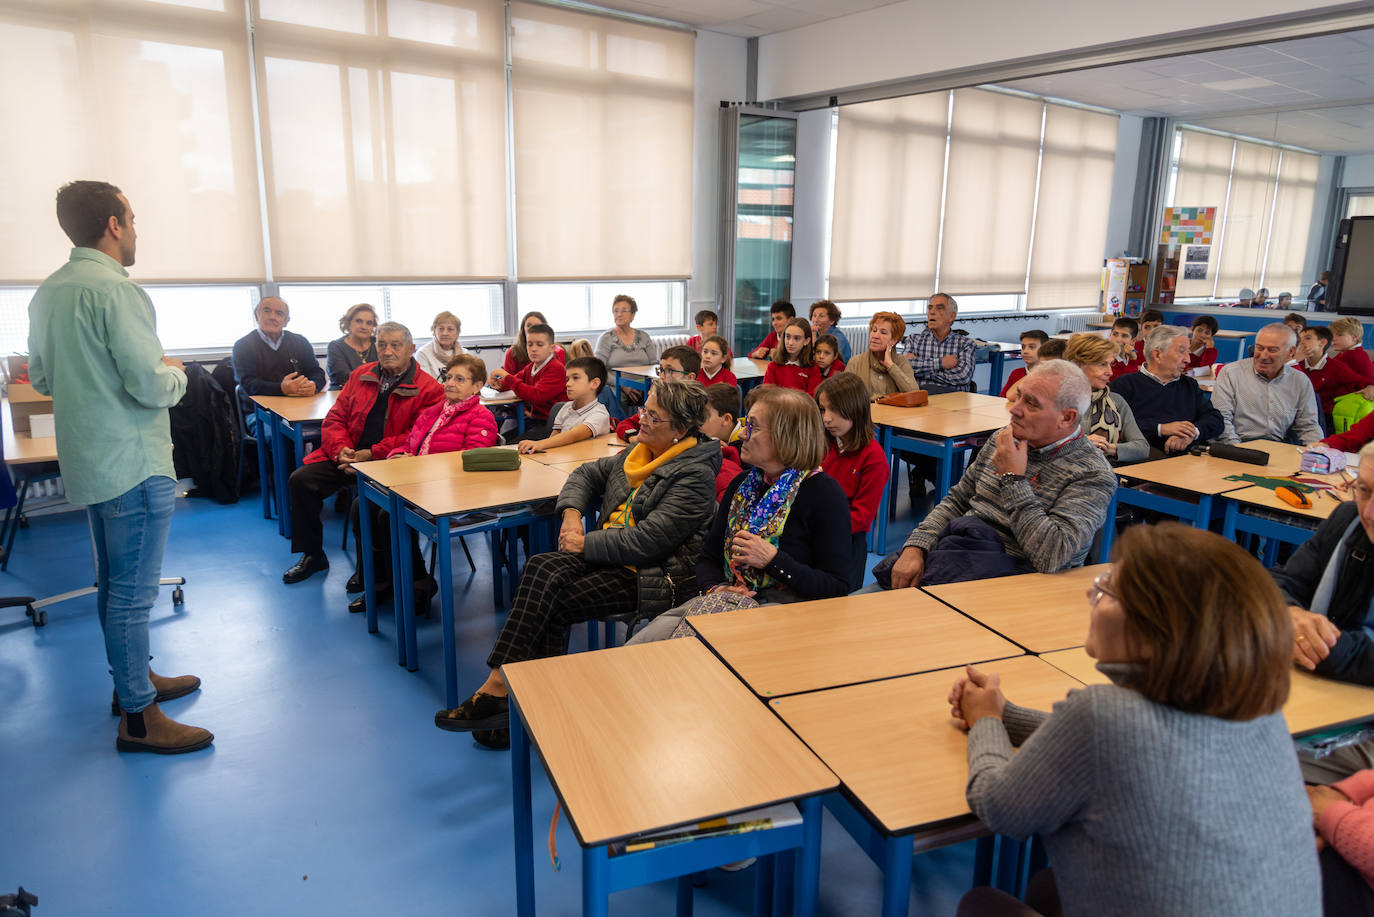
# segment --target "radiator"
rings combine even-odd
[[[1086,315],[1073,315],[1071,316],[1062,316],[1057,319],[1055,330],[1056,332],[1067,331],[1076,332],[1088,330],[1088,322],[1090,318],[1096,320],[1096,316]]]
[[[678,333],[676,334],[667,334],[651,335],[652,339],[657,346],[660,352],[670,347],[677,346],[685,346],[690,336],[685,333]]]

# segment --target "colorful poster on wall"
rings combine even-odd
[[[1104,274],[1103,299],[1104,311],[1118,317],[1122,314],[1125,296],[1128,273],[1128,261],[1124,259],[1107,259]]]
[[[1154,286],[1156,301],[1162,304],[1172,303],[1175,297],[1211,297],[1213,282],[1206,279],[1216,223],[1217,206],[1174,206],[1165,209],[1162,220]]]
[[[1168,207],[1165,211],[1162,225],[1160,243],[1172,249],[1181,245],[1211,246],[1216,218],[1216,207]]]

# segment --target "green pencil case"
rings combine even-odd
[[[485,447],[463,451],[462,456],[462,466],[464,471],[478,472],[483,471],[506,471],[519,469],[521,460],[518,452],[514,449],[494,447]]]

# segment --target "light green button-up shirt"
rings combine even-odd
[[[168,409],[182,398],[188,385],[184,372],[162,363],[163,350],[156,333],[156,318],[150,299],[118,262],[93,248],[72,248],[69,262],[45,280],[30,303],[29,368],[31,382],[39,392],[53,397],[59,464],[69,501],[79,505],[91,505],[115,498],[153,476],[174,477]]]

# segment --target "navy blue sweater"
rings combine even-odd
[[[1196,443],[1205,444],[1223,432],[1223,419],[1193,378],[1184,376],[1164,386],[1143,372],[1137,371],[1119,377],[1111,381],[1111,391],[1122,396],[1128,404],[1140,429],[1153,448],[1163,450],[1166,438],[1158,433],[1158,425],[1184,420],[1192,422],[1198,429],[1199,433]]]
[[[316,358],[312,345],[304,336],[283,330],[280,345],[274,352],[255,330],[237,341],[233,348],[232,359],[236,380],[246,396],[259,395],[282,395],[280,383],[289,374],[297,371],[314,382],[318,392],[327,389],[326,377]]]

